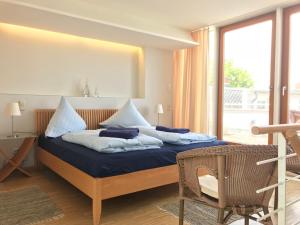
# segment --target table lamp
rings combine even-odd
[[[157,107],[157,115],[158,113],[157,121],[157,125],[159,125],[160,114],[163,114],[164,113],[163,109],[163,105],[162,104],[158,104]]]
[[[8,103],[6,111],[9,116],[11,116],[11,136],[8,137],[16,137],[18,136],[14,134],[14,117],[17,116],[21,116],[21,112],[20,109],[19,104],[18,102],[14,102],[12,103]]]

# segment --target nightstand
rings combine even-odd
[[[31,176],[31,174],[27,171],[21,167],[21,165],[24,160],[28,155],[32,148],[35,141],[37,137],[38,136],[32,133],[22,133],[15,137],[1,136],[0,137],[0,157],[3,156],[5,160],[6,161],[7,161],[6,165],[0,170],[0,182],[3,182],[13,171],[18,170],[27,176]],[[1,142],[4,141],[14,141],[16,140],[23,140],[23,142],[19,148],[16,154],[11,158],[8,156],[6,152],[1,149]]]

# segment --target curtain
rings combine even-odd
[[[209,34],[208,27],[192,33],[193,40],[199,43],[199,45],[195,47],[187,49],[177,50],[174,53],[174,69],[173,86],[174,90],[173,97],[173,104],[174,108],[173,123],[173,127],[183,127],[188,128],[195,132],[201,132],[208,133],[208,56]]]

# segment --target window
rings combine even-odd
[[[275,31],[275,13],[273,13],[227,26],[220,28],[219,79],[218,118],[218,137],[227,141],[250,144],[268,144],[268,136],[261,135],[257,136],[251,134],[251,127],[254,125],[267,125],[272,124],[273,118],[273,107],[274,65]]]
[[[299,121],[295,119],[296,115],[300,116],[300,65],[299,61],[300,57],[300,5],[299,5],[284,9],[284,21],[283,44],[282,68],[281,101],[281,123],[293,123]]]

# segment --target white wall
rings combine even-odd
[[[97,87],[100,96],[119,97],[140,97],[139,88],[139,59],[141,52],[141,48],[76,36],[8,24],[0,23],[0,65],[2,77],[0,84],[0,93],[19,94],[50,95],[82,96],[82,89],[86,80],[88,80],[91,94],[94,94]]]
[[[164,107],[165,112],[161,117],[161,121],[166,125],[172,125],[172,85],[173,63],[173,55],[171,51],[150,48],[146,48],[144,51],[145,94],[145,98],[138,98],[134,99],[134,102],[148,121],[153,124],[155,124],[157,115],[155,111],[157,103],[162,103]],[[23,131],[34,131],[34,118],[33,111],[38,108],[55,108],[59,102],[60,96],[50,95],[51,96],[41,95],[30,95],[8,94],[0,94],[0,135],[6,134],[10,132],[10,122],[9,117],[4,114],[6,104],[10,102],[21,101],[25,103],[25,111],[23,112],[21,117],[16,117],[16,130]],[[75,108],[120,108],[125,103],[128,98],[124,97],[85,98],[83,97],[68,97],[68,99]]]
[[[150,48],[146,48],[144,51],[145,98],[134,99],[134,102],[148,121],[154,125],[156,122],[157,115],[155,111],[157,103],[163,103],[166,112],[161,117],[161,123],[168,126],[172,124],[172,87],[173,61],[173,53],[170,51]],[[34,110],[38,108],[55,108],[59,102],[60,96],[54,96],[22,95],[12,95],[2,94],[0,97],[0,135],[5,135],[10,133],[10,118],[4,114],[5,105],[10,102],[21,101],[25,103],[25,110],[22,114],[22,116],[15,119],[15,130],[20,131],[34,131]],[[68,97],[68,99],[75,108],[120,108],[128,98],[94,98],[72,97]],[[31,161],[26,163],[31,165]]]

